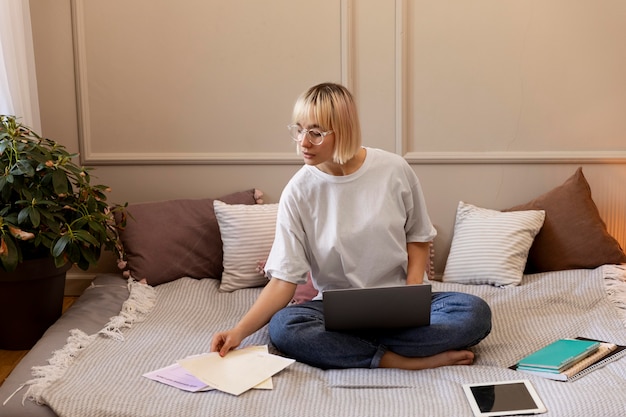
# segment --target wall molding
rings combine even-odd
[[[543,152],[408,152],[402,155],[410,164],[420,165],[439,164],[473,164],[477,165],[500,164],[626,164],[626,152],[604,151],[578,152],[569,151]],[[165,154],[130,153],[126,154],[124,159],[120,158],[118,154],[99,153],[88,162],[93,165],[127,165],[131,160],[134,165],[289,165],[302,165],[302,158],[294,153],[197,153]]]
[[[431,164],[552,164],[626,164],[626,151],[529,151],[507,151],[503,152],[408,152],[402,155],[409,163],[422,165]]]
[[[354,13],[353,0],[340,0],[340,7],[341,47],[341,80],[342,84],[352,91],[354,88],[354,71],[355,67],[354,44]]]
[[[408,137],[407,114],[407,81],[408,81],[406,68],[407,56],[407,35],[406,30],[408,29],[407,20],[407,4],[406,0],[396,0],[395,5],[395,50],[394,54],[395,62],[395,143],[396,153],[404,156]]]
[[[411,85],[408,75],[410,71],[409,46],[410,39],[409,8],[411,4],[409,0],[395,0],[395,7],[395,111],[395,152],[403,157],[411,164],[578,164],[596,164],[600,163],[613,164],[626,164],[626,151],[519,151],[475,152],[465,151],[459,152],[441,151],[429,152],[409,151],[410,136],[409,111],[411,107],[410,96]]]
[[[428,152],[410,151],[410,97],[411,83],[409,78],[410,68],[409,50],[411,26],[409,22],[411,2],[407,0],[395,0],[395,49],[394,53],[395,67],[395,123],[394,150],[412,164],[497,164],[598,163],[626,163],[626,151],[550,151],[448,152]],[[85,0],[71,0],[71,4],[78,126],[78,143],[82,164],[89,165],[234,165],[302,165],[302,159],[292,152],[253,153],[247,152],[228,152],[224,153],[202,152],[196,153],[148,152],[135,153],[127,152],[93,152],[88,95],[88,73],[87,69],[84,8]],[[351,89],[355,88],[355,14],[354,0],[339,0],[341,54],[340,58],[341,82]]]
[[[71,271],[67,271],[64,292],[64,296],[80,296],[91,284],[96,275],[96,274],[83,273]]]
[[[88,161],[89,165],[106,165],[110,166],[119,165],[127,165],[131,163],[134,165],[302,165],[302,157],[293,152],[289,153],[246,153],[234,152],[232,153],[128,153],[123,154],[115,153],[102,153],[92,154]]]
[[[292,152],[278,153],[212,153],[208,152],[194,153],[149,152],[135,153],[113,152],[94,152],[92,146],[92,137],[90,127],[90,111],[88,99],[88,75],[86,57],[85,23],[84,16],[84,0],[71,0],[72,30],[74,45],[74,62],[76,78],[76,94],[78,118],[78,141],[80,153],[81,163],[87,165],[132,165],[136,164],[171,165],[199,164],[210,165],[232,164],[236,165],[301,164],[303,160]],[[349,88],[353,88],[354,70],[354,45],[353,0],[340,0],[340,33],[341,51],[340,62],[342,83]]]
[[[71,14],[74,63],[78,128],[78,141],[81,163],[85,164],[90,163],[88,160],[91,152],[89,128],[90,124],[89,115],[89,108],[87,102],[88,93],[87,86],[86,61],[85,31],[84,24],[83,4],[82,0],[71,0]]]

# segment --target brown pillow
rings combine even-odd
[[[563,184],[525,204],[509,208],[503,211],[532,210],[545,210],[546,214],[544,225],[536,237],[530,249],[526,266],[525,273],[533,273],[562,270],[595,268],[604,264],[616,264],[626,262],[626,256],[619,244],[608,232],[596,206],[591,197],[591,189],[582,172],[582,168],[578,168],[574,175],[569,178]]]
[[[129,205],[127,209],[129,214],[126,227],[121,233],[121,239],[126,255],[127,265],[132,277],[139,280],[145,278],[150,285],[156,285],[175,280],[182,277],[205,278],[220,278],[223,270],[222,263],[223,254],[221,237],[213,206],[213,199],[181,199]],[[255,189],[231,194],[218,199],[229,204],[255,204]]]

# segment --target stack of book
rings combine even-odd
[[[560,339],[536,351],[520,360],[512,369],[550,379],[562,381],[573,381],[617,358],[626,352],[626,346],[620,346],[615,344],[582,338],[574,339]]]

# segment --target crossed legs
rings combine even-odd
[[[269,331],[272,342],[282,353],[304,363],[324,369],[339,368],[368,368],[385,367],[416,370],[451,365],[469,365],[474,361],[474,355],[468,348],[478,343],[488,335],[491,329],[491,312],[488,305],[481,299],[470,294],[451,292],[435,292],[433,296],[431,310],[431,326],[396,330],[343,332],[326,331],[324,324],[322,301],[314,301],[298,305],[286,307],[274,315],[269,325]]]

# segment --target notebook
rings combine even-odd
[[[626,346],[623,346],[596,340],[595,341],[600,342],[600,347],[595,352],[569,367],[558,373],[530,369],[519,369],[517,363],[509,368],[511,369],[554,380],[563,381],[574,381],[603,366],[622,357],[626,356]],[[575,339],[584,340],[594,340],[581,337]]]
[[[396,328],[425,326],[430,324],[431,294],[431,284],[420,284],[418,285],[408,285],[359,289],[348,289],[328,290],[323,292],[323,299],[325,326],[327,330],[350,330],[372,328]]]
[[[561,371],[574,363],[591,354],[600,347],[600,342],[588,340],[570,339],[560,339],[550,344],[527,356],[517,363],[518,368],[548,370],[557,373]]]

